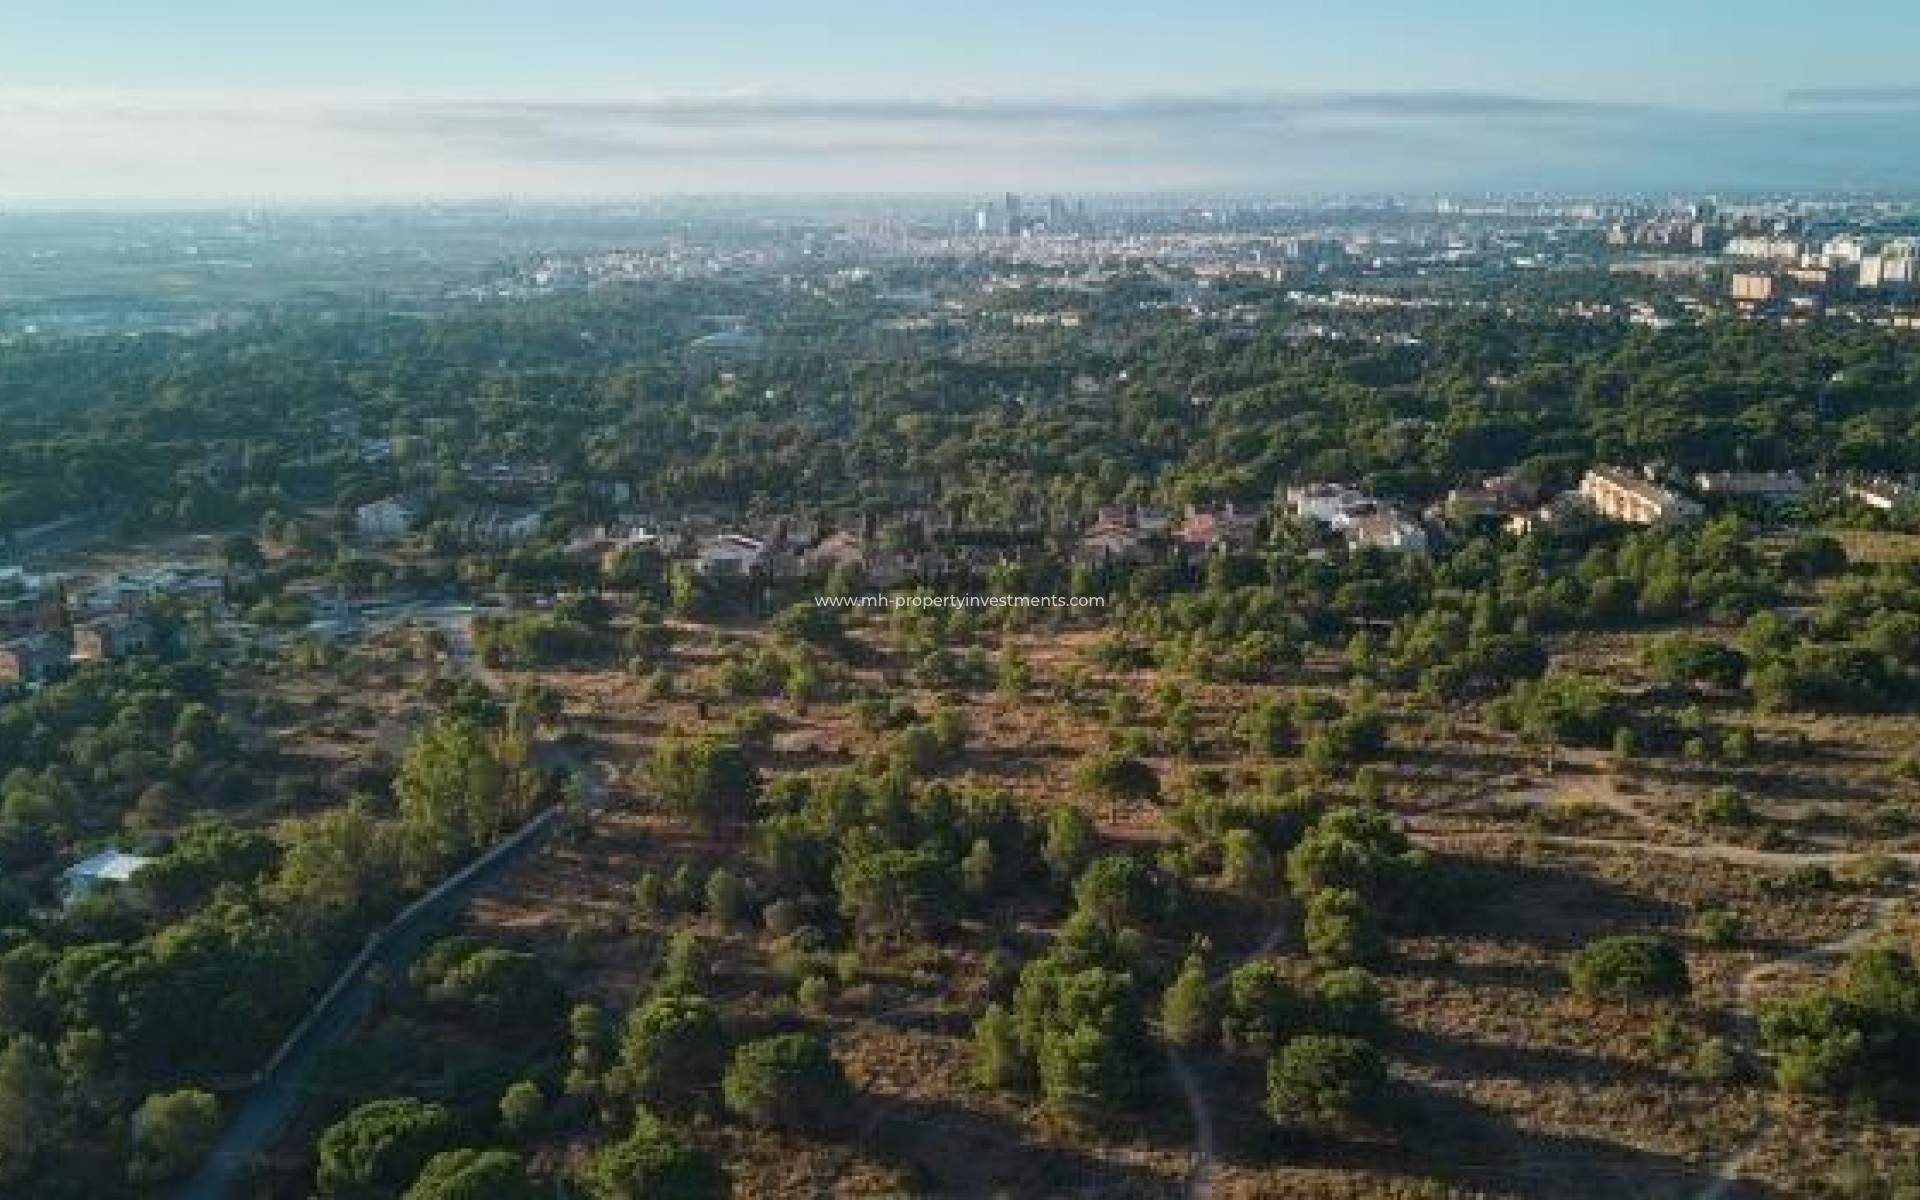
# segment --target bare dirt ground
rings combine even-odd
[[[1800,1196],[1812,1193],[1844,1152],[1905,1153],[1920,1145],[1920,1132],[1776,1097],[1751,1049],[1750,1015],[1757,995],[1808,980],[1885,916],[1903,884],[1845,882],[1892,843],[1895,862],[1920,861],[1904,842],[1889,842],[1846,795],[1920,731],[1915,721],[1834,722],[1793,729],[1815,752],[1756,781],[1756,827],[1702,828],[1691,811],[1708,781],[1655,762],[1616,772],[1602,756],[1563,761],[1545,778],[1537,754],[1466,719],[1400,716],[1380,798],[1432,849],[1473,860],[1496,880],[1490,899],[1457,927],[1402,941],[1383,979],[1398,1030],[1385,1044],[1410,1105],[1413,1130],[1393,1143],[1340,1145],[1312,1153],[1276,1146],[1258,1111],[1258,1082],[1212,1061],[1171,1063],[1150,1113],[1134,1129],[1062,1130],[1027,1105],[970,1083],[967,1029],[980,1004],[963,982],[980,966],[963,944],[912,982],[879,974],[837,992],[824,1019],[864,1099],[859,1138],[840,1142],[744,1136],[715,1126],[701,1133],[732,1163],[741,1195],[983,1193],[1257,1196]],[[642,987],[664,931],[633,920],[630,889],[641,870],[735,861],[741,847],[692,841],[636,811],[614,811],[590,841],[556,848],[473,914],[477,926],[536,944],[561,947],[572,987],[619,1014]],[[1152,672],[1117,675],[1087,668],[1088,633],[1022,635],[1035,683],[1021,698],[977,691],[964,698],[970,746],[948,774],[1000,786],[1036,808],[1073,799],[1072,766],[1109,736],[1105,698],[1123,688],[1151,703]],[[773,715],[776,732],[762,763],[770,775],[852,764],[875,745],[840,701],[734,700],[702,688],[662,698],[625,671],[546,673],[598,754],[628,772],[667,730],[720,727],[751,704]],[[1686,947],[1696,993],[1657,1012],[1580,1001],[1565,987],[1565,957],[1591,936],[1630,931],[1663,932]],[[1151,756],[1169,791],[1211,765],[1244,782],[1269,765],[1297,774],[1297,763],[1249,764],[1228,731],[1261,689],[1187,684],[1204,743],[1193,757]],[[752,934],[722,936],[722,987],[745,1018],[792,1009]],[[911,686],[882,647],[854,677],[931,712],[944,694]],[[675,652],[677,674],[696,674],[753,634],[689,633]],[[1127,841],[1163,836],[1153,805],[1096,811],[1106,835]],[[1743,1072],[1729,1081],[1699,1078],[1690,1056],[1710,1036],[1739,1049]],[[1742,931],[1732,946],[1705,945],[1689,927],[1706,910],[1737,913]],[[1789,870],[1829,865],[1842,886],[1802,893],[1772,886]],[[1258,942],[1248,929],[1219,931],[1224,945]],[[1630,646],[1603,652],[1629,662]]]

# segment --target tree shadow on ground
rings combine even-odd
[[[947,1197],[1023,1196],[1171,1197],[1185,1194],[1185,1176],[1171,1177],[1138,1164],[1100,1157],[1075,1147],[1039,1139],[1032,1130],[1003,1117],[936,1100],[889,1098],[875,1101],[875,1115],[859,1149],[907,1174],[913,1194]]]
[[[1402,1084],[1389,1131],[1349,1136],[1293,1133],[1243,1120],[1223,1132],[1220,1168],[1255,1172],[1276,1166],[1364,1172],[1380,1178],[1382,1195],[1401,1185],[1447,1188],[1447,1194],[1525,1198],[1529,1200],[1680,1200],[1694,1196],[1712,1181],[1712,1171],[1679,1157],[1590,1136],[1530,1129],[1441,1089]],[[1733,1194],[1740,1200],[1766,1200],[1781,1194],[1760,1188]]]
[[[1593,938],[1622,932],[1671,928],[1683,920],[1687,911],[1684,905],[1652,897],[1605,879],[1563,865],[1549,866],[1475,859],[1472,868],[1481,902],[1469,906],[1448,924],[1448,931],[1467,937],[1530,944],[1553,956],[1565,955]]]

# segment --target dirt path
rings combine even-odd
[[[1757,868],[1789,870],[1808,866],[1845,866],[1874,857],[1920,868],[1920,851],[1767,850],[1724,841],[1704,839],[1703,831],[1659,816],[1621,792],[1608,779],[1582,779],[1569,784],[1540,783],[1508,794],[1505,799],[1539,808],[1570,798],[1619,816],[1653,836],[1638,838],[1546,833],[1539,838],[1541,844],[1573,848],[1626,850],[1659,854],[1682,859],[1718,861]],[[1407,823],[1412,834],[1438,841],[1452,835],[1416,818]]]
[[[1789,956],[1756,964],[1740,976],[1735,994],[1748,1039],[1756,1037],[1758,992],[1761,982],[1787,971],[1842,960],[1880,935],[1902,909],[1900,901],[1885,897],[1873,900],[1868,922],[1840,938]],[[1699,1192],[1697,1200],[1728,1200],[1743,1183],[1743,1172],[1760,1154],[1773,1132],[1775,1106],[1770,1103],[1766,1120],[1742,1146],[1715,1166],[1712,1180]]]
[[[1190,1200],[1211,1200],[1213,1177],[1217,1162],[1217,1136],[1209,1102],[1199,1077],[1182,1048],[1170,1041],[1163,1043],[1164,1056],[1187,1107],[1195,1136],[1194,1162],[1189,1174],[1186,1193]],[[1258,945],[1216,972],[1211,982],[1216,985],[1236,968],[1271,953],[1286,939],[1289,924],[1283,920],[1271,927]]]
[[[1565,790],[1546,783],[1515,794],[1512,799],[1536,805],[1550,804],[1572,791],[1578,799],[1618,815],[1651,832],[1676,837],[1678,843],[1640,839],[1550,835],[1543,839],[1547,844],[1588,849],[1634,850],[1689,860],[1714,860],[1765,869],[1791,869],[1812,866],[1844,866],[1871,857],[1888,858],[1909,866],[1920,866],[1920,852],[1812,851],[1770,851],[1720,841],[1698,841],[1700,832],[1652,814],[1604,780]],[[1841,937],[1779,958],[1755,964],[1740,976],[1734,993],[1743,1036],[1750,1050],[1756,1050],[1758,1005],[1762,984],[1786,972],[1839,962],[1880,935],[1903,909],[1900,898],[1879,897],[1872,899],[1867,922]],[[1715,1165],[1710,1182],[1698,1193],[1697,1200],[1729,1200],[1744,1183],[1743,1174],[1764,1149],[1776,1125],[1777,1101],[1770,1100],[1765,1120],[1743,1145]]]

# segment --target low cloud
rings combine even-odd
[[[1920,109],[1920,86],[1870,87],[1802,90],[1787,93],[1786,106],[1795,109],[1858,111],[1863,110],[1905,110]]]
[[[1802,93],[1777,111],[1718,113],[1480,93],[1235,94],[1104,99],[848,99],[751,96],[603,101],[202,97],[0,92],[0,191],[20,196],[81,198],[314,197],[461,195],[601,195],[672,191],[991,191],[1004,187],[1074,190],[1216,189],[1290,191],[1462,189],[1648,189],[1915,185],[1920,171],[1904,148],[1903,88],[1849,93]]]

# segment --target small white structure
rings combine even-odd
[[[1286,492],[1287,508],[1294,517],[1340,528],[1358,511],[1377,506],[1377,501],[1348,485],[1322,483],[1290,488]]]
[[[123,886],[156,860],[150,858],[107,849],[67,869],[61,876],[63,898],[70,906],[103,888]]]
[[[703,540],[696,556],[695,569],[700,575],[715,577],[738,577],[752,574],[760,568],[767,553],[767,546],[763,541],[743,534],[725,533]]]
[[[1352,550],[1374,549],[1417,554],[1427,553],[1429,546],[1426,529],[1391,505],[1343,484],[1314,484],[1287,489],[1286,497],[1287,509],[1296,518],[1314,522],[1340,534]]]
[[[1695,484],[1701,493],[1708,496],[1773,501],[1793,500],[1805,492],[1806,485],[1798,474],[1787,472],[1706,472],[1696,475]]]
[[[1884,480],[1871,480],[1846,484],[1846,493],[1849,497],[1877,511],[1890,512],[1904,504],[1913,493],[1906,485],[1897,482]]]
[[[1430,548],[1426,531],[1421,525],[1390,509],[1354,517],[1347,523],[1344,532],[1349,548],[1356,550],[1369,549],[1412,554],[1426,554]]]
[[[357,529],[363,535],[370,537],[387,538],[400,537],[412,531],[418,523],[419,514],[412,505],[396,498],[388,498],[357,507],[355,515]]]

